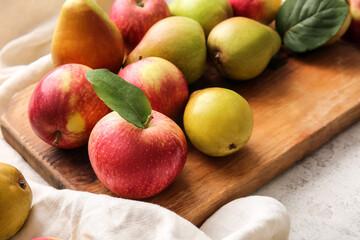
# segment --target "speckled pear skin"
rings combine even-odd
[[[148,57],[161,57],[171,62],[180,69],[184,75],[188,84],[193,83],[201,77],[205,69],[206,59],[206,44],[204,31],[199,23],[192,19],[180,16],[173,16],[161,20],[152,26],[137,46],[128,56],[125,62],[124,67],[140,59]]]
[[[243,17],[233,17],[222,22],[215,27],[210,33],[207,42],[210,57],[217,69],[224,77],[235,80],[247,80],[252,79],[259,75],[264,71],[272,57],[278,52],[281,46],[281,39],[278,33],[271,28],[254,20]]]

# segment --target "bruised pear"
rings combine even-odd
[[[194,20],[186,17],[178,16],[173,16],[161,20],[152,26],[145,35],[137,46],[129,54],[125,62],[125,66],[126,66],[143,58],[150,57],[158,57],[166,59],[175,65],[183,73],[188,84],[193,83],[201,77],[204,71],[206,62],[206,45],[204,32],[200,24]]]
[[[224,77],[235,80],[246,80],[254,78],[263,72],[271,59],[279,50],[281,46],[281,39],[278,33],[271,28],[254,20],[243,17],[233,17],[222,22],[213,28],[208,37],[207,45],[209,50],[210,57],[218,70]]]
[[[53,37],[51,51],[52,57],[55,67],[69,63],[75,63],[82,64],[94,69],[101,68],[105,68],[115,73],[119,72],[124,56],[124,42],[120,31],[98,4],[93,0],[68,0],[63,4]]]

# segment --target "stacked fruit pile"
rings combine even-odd
[[[55,147],[67,149],[76,148],[87,144],[91,164],[100,181],[113,192],[122,197],[139,199],[153,196],[166,188],[182,172],[187,156],[187,139],[202,153],[216,157],[226,156],[240,150],[250,139],[253,128],[253,116],[251,107],[244,98],[232,90],[218,87],[202,89],[191,93],[189,86],[202,78],[207,63],[211,64],[225,80],[240,81],[253,79],[261,74],[281,48],[296,54],[315,50],[320,47],[334,43],[341,37],[360,46],[359,15],[360,10],[359,0],[351,0],[350,5],[344,0],[287,0],[283,3],[279,0],[177,0],[168,5],[164,0],[115,0],[108,16],[94,0],[67,0],[63,5],[53,37],[51,52],[55,68],[40,80],[29,102],[29,119],[34,132],[45,142]],[[0,166],[0,191],[11,185],[15,186],[13,193],[23,195],[24,206],[29,210],[31,203],[31,191],[22,176],[7,166]],[[17,232],[27,215],[12,229],[7,228],[3,234],[0,230],[0,239],[9,237]],[[5,170],[1,172],[2,168],[17,174],[19,181],[8,183]],[[0,221],[5,213],[0,212]]]
[[[351,18],[348,3],[338,0],[315,1],[305,0],[300,1],[288,0],[283,5],[281,0],[238,1],[218,0],[177,0],[168,5],[164,0],[114,1],[109,16],[92,0],[67,0],[63,5],[53,37],[51,53],[56,68],[41,80],[34,91],[29,104],[29,119],[34,132],[44,141],[58,148],[75,148],[88,144],[90,162],[99,180],[114,193],[122,197],[139,199],[152,196],[163,190],[179,175],[185,164],[187,153],[187,138],[200,151],[210,156],[219,157],[231,154],[241,149],[248,141],[253,131],[253,113],[247,101],[237,93],[228,89],[217,87],[202,89],[189,94],[189,86],[202,77],[208,60],[224,78],[239,81],[252,79],[261,74],[280,49],[283,41],[285,49],[295,52],[310,51],[327,44],[331,44],[342,36],[349,26]],[[275,28],[268,26],[275,19]],[[314,27],[319,31],[313,32]]]
[[[251,109],[247,101],[234,91],[221,88],[212,88],[200,90],[192,94],[190,99],[188,86],[198,80],[204,72],[207,58],[206,37],[210,30],[221,21],[233,16],[231,4],[226,1],[214,1],[209,8],[214,12],[205,14],[209,20],[203,23],[212,22],[210,27],[204,27],[190,17],[180,16],[187,6],[198,8],[190,3],[173,2],[171,13],[166,1],[135,1],[131,4],[127,1],[115,1],[108,17],[93,0],[68,0],[63,5],[54,34],[51,53],[56,67],[41,80],[34,91],[29,104],[29,119],[34,132],[44,141],[58,148],[75,148],[88,144],[89,158],[94,171],[101,182],[114,193],[122,197],[139,199],[153,196],[167,187],[182,172],[187,156],[187,140],[180,124],[182,116],[186,134],[195,147],[206,154],[213,156],[224,156],[239,150],[247,143],[252,132],[253,118]],[[276,41],[270,48],[263,47],[259,50],[266,52],[259,70],[251,71],[260,73],[280,47],[280,38],[273,29],[247,18],[239,18],[241,28],[243,22],[246,29],[254,28],[254,39],[257,44],[267,40]],[[210,47],[216,51],[217,62],[220,63],[219,49],[229,45],[226,39],[222,43],[222,30],[234,24],[224,22],[225,26],[212,34],[214,41],[208,41]],[[245,55],[235,53],[230,64],[238,60],[237,55]],[[221,119],[215,119],[217,115],[221,115]],[[257,40],[257,35],[264,39]],[[206,35],[203,29],[208,29]],[[239,45],[239,49],[246,47]]]

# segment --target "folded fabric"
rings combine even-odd
[[[33,191],[33,204],[28,218],[23,227],[12,239],[23,240],[44,236],[60,238],[64,240],[71,239],[182,239],[239,239],[243,240],[258,239],[287,239],[290,227],[289,218],[283,205],[273,198],[257,196],[252,196],[235,200],[224,206],[212,216],[199,228],[176,214],[160,206],[144,202],[124,199],[98,194],[68,190],[57,190],[47,184],[3,138],[0,133],[0,161],[16,166],[24,175]],[[40,0],[3,0],[0,12],[0,112],[3,112],[14,93],[36,83],[53,68],[50,52],[51,39],[63,1],[59,0],[46,1]],[[108,12],[113,0],[102,0],[98,3]]]
[[[205,232],[210,237],[215,240],[284,240],[288,239],[290,224],[290,219],[284,206],[279,202],[271,197],[259,196],[250,196],[232,201],[221,208],[208,219],[203,224],[200,229]]]
[[[138,201],[129,200],[102,195],[92,194],[85,192],[66,190],[58,190],[33,182],[29,183],[33,190],[34,202],[31,212],[24,227],[13,239],[17,239],[21,240],[43,236],[55,236],[64,239],[151,239],[209,239],[205,234],[189,222],[181,218],[174,213],[154,204]]]

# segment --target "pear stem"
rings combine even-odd
[[[57,130],[56,130],[55,134],[56,132],[56,137],[53,143],[56,145],[58,145],[61,134],[61,131]]]
[[[150,115],[148,116],[146,122],[142,125],[146,128],[148,128],[150,121],[154,118],[152,117],[154,116]]]

